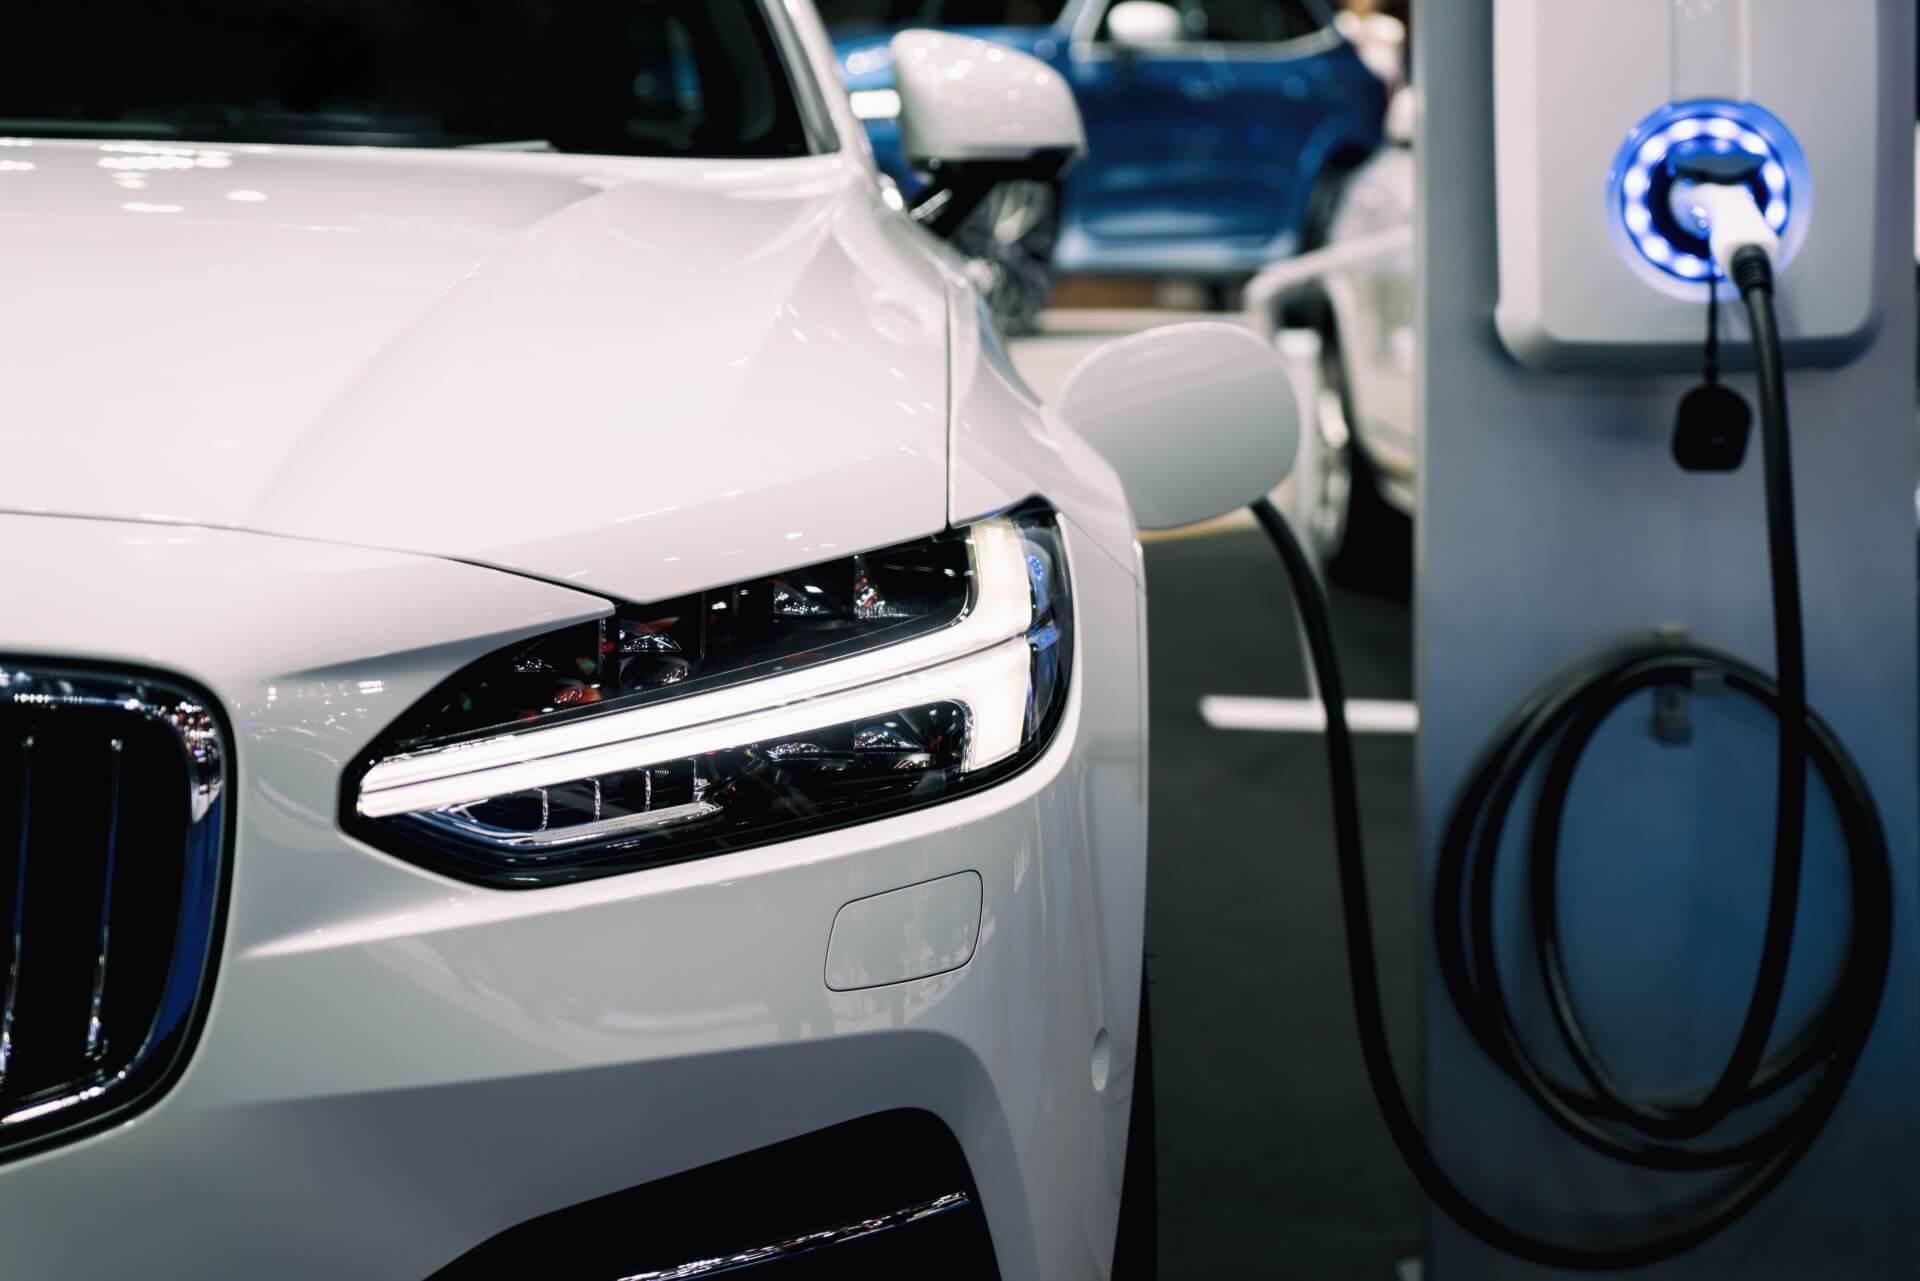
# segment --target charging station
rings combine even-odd
[[[1500,337],[1518,360],[1540,369],[1697,370],[1709,266],[1703,241],[1677,201],[1668,161],[1681,148],[1754,156],[1762,162],[1752,182],[1765,217],[1782,242],[1780,269],[1793,279],[1782,304],[1782,346],[1795,364],[1844,365],[1871,342],[1888,277],[1873,272],[1873,227],[1894,176],[1876,165],[1882,133],[1904,138],[1912,121],[1882,113],[1880,75],[1861,61],[1887,42],[1895,7],[1844,0],[1832,3],[1611,0],[1605,5],[1556,4],[1549,0],[1500,0],[1494,5],[1495,128],[1499,293],[1495,315]],[[1729,332],[1745,334],[1741,317],[1729,314]]]
[[[1890,925],[1883,989],[1856,1057],[1754,1098],[1710,1138],[1733,1147],[1790,1119],[1799,1099],[1838,1071],[1845,1088],[1747,1210],[1639,1274],[1666,1277],[1888,1277],[1920,1274],[1920,964],[1916,964],[1916,638],[1913,200],[1914,9],[1901,0],[1471,0],[1424,19],[1416,43],[1421,423],[1416,675],[1422,714],[1420,782],[1428,895],[1443,894],[1442,852],[1462,789],[1514,708],[1557,674],[1626,642],[1698,643],[1776,671],[1767,485],[1758,447],[1726,469],[1686,470],[1674,459],[1675,408],[1700,380],[1714,257],[1708,229],[1673,181],[1672,149],[1729,159],[1778,245],[1773,279],[1792,439],[1807,706],[1850,756],[1884,831],[1888,878],[1871,899]],[[1678,1098],[1723,1071],[1754,992],[1775,862],[1777,720],[1730,682],[1706,675],[1625,698],[1591,735],[1559,812],[1555,945],[1583,1026],[1619,1084],[1652,1100]],[[1437,1162],[1488,1213],[1540,1237],[1598,1249],[1689,1232],[1738,1172],[1651,1168],[1607,1160],[1554,1125],[1467,1029],[1434,953],[1427,980],[1424,1058],[1426,1131]],[[1768,1053],[1788,1056],[1800,1029],[1843,1000],[1860,921],[1838,803],[1811,769],[1792,943]],[[1529,913],[1524,821],[1508,823],[1487,928],[1511,1025],[1552,1074],[1578,1081],[1533,962],[1540,912]],[[1435,1212],[1427,1275],[1446,1281],[1557,1276],[1559,1269],[1499,1248]],[[1730,283],[1721,282],[1720,333],[1729,370],[1753,368],[1752,336]],[[1727,386],[1759,404],[1754,377],[1730,371]]]

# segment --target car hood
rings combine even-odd
[[[890,44],[894,30],[836,40],[834,48],[842,68],[844,82],[850,91],[893,87],[894,81]],[[1050,56],[1052,44],[1063,38],[1054,27],[988,27],[940,28],[953,34],[981,38],[1037,56]]]
[[[947,446],[944,282],[907,227],[880,208],[870,175],[849,157],[758,162],[614,160],[556,155],[38,142],[0,146],[0,510],[199,524],[418,552],[487,564],[627,598],[657,598],[925,534],[945,524]]]

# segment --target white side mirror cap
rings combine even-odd
[[[900,102],[900,137],[905,156],[913,164],[1017,163],[1054,154],[1063,160],[1083,153],[1086,145],[1082,120],[1070,87],[1052,67],[1034,57],[982,39],[938,31],[912,30],[897,34],[890,44]]]
[[[1061,414],[1118,472],[1141,529],[1168,529],[1216,517],[1262,499],[1290,473],[1299,446],[1300,420],[1295,390],[1276,350],[1242,327],[1218,322],[1194,322],[1159,328],[1118,340],[1085,357],[1069,376],[1059,406]]]
[[[1174,5],[1158,0],[1123,0],[1112,7],[1107,16],[1107,31],[1114,43],[1124,48],[1145,49],[1179,44],[1186,34],[1181,13]]]

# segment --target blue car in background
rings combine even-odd
[[[820,0],[854,104],[869,130],[881,168],[911,197],[921,185],[901,154],[888,41],[897,30],[916,27],[954,28],[1023,50],[1055,66],[1076,90],[1090,148],[1059,186],[1013,183],[985,203],[958,242],[979,260],[998,312],[1016,327],[1044,301],[1048,271],[1177,276],[1230,281],[1316,242],[1334,206],[1340,179],[1365,159],[1380,141],[1387,90],[1335,28],[1331,10],[1318,0]]]

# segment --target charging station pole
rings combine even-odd
[[[1496,189],[1495,0],[1444,0],[1417,13],[1414,80],[1423,105],[1417,144],[1421,431],[1417,670],[1425,868],[1429,890],[1443,824],[1475,758],[1518,702],[1575,660],[1666,626],[1773,670],[1766,529],[1757,443],[1740,469],[1720,475],[1682,472],[1669,448],[1677,403],[1701,378],[1655,360],[1557,372],[1521,365],[1496,329],[1502,227]],[[1752,1213],[1700,1248],[1644,1272],[1662,1278],[1920,1277],[1920,870],[1915,528],[1914,135],[1915,13],[1909,0],[1671,0],[1674,11],[1736,10],[1742,40],[1780,3],[1818,11],[1872,5],[1881,37],[1869,47],[1808,49],[1803,75],[1826,83],[1877,84],[1878,127],[1860,135],[1877,176],[1865,225],[1877,320],[1845,363],[1816,367],[1788,357],[1809,698],[1865,772],[1892,852],[1894,942],[1889,980],[1871,1039],[1836,1112],[1799,1165]],[[1748,701],[1697,688],[1657,735],[1647,695],[1628,703],[1596,738],[1574,785],[1562,836],[1560,920],[1579,1009],[1622,1079],[1650,1094],[1709,1082],[1725,1062],[1754,980],[1772,860],[1775,722]],[[1426,1125],[1439,1159],[1485,1208],[1542,1236],[1595,1246],[1659,1235],[1724,1176],[1657,1174],[1607,1162],[1572,1141],[1535,1109],[1470,1039],[1436,972],[1429,971],[1424,1050]],[[1818,784],[1810,789],[1800,918],[1776,1045],[1823,994],[1849,928],[1845,870],[1833,808]],[[1554,1046],[1522,896],[1509,889],[1499,901],[1500,942],[1515,1018],[1532,1045]],[[1553,1275],[1488,1247],[1435,1214],[1427,1274],[1438,1281],[1485,1281]],[[1858,195],[1820,180],[1840,167],[1808,144],[1819,217]],[[1630,126],[1661,102],[1587,103]],[[1779,279],[1780,310],[1791,324],[1802,280],[1790,263]],[[1738,371],[1745,328],[1728,326],[1729,368]],[[1554,2],[1624,16],[1647,5]],[[1726,382],[1753,401],[1753,376],[1730,371]],[[1605,202],[1605,168],[1591,176],[1596,210]]]

